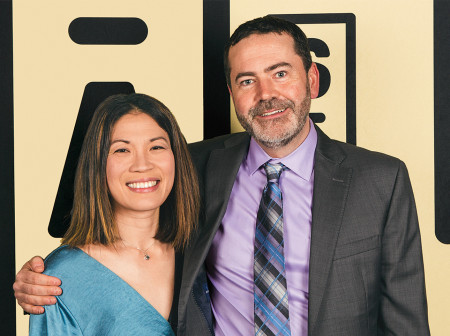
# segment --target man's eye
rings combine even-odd
[[[280,71],[276,73],[276,77],[281,78],[286,76],[286,71]]]
[[[253,80],[251,79],[247,79],[242,81],[241,80],[241,85],[244,86],[245,86],[249,85],[253,83]]]

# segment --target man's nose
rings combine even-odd
[[[258,82],[258,86],[259,98],[260,101],[265,101],[270,100],[274,98],[278,98],[279,97],[279,93],[277,88],[275,84],[269,79],[263,79]]]

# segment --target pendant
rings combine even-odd
[[[145,254],[144,258],[146,259],[144,260],[149,260],[150,258],[151,257],[147,254]]]

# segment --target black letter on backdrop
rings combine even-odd
[[[86,85],[67,155],[59,186],[48,228],[50,234],[54,237],[62,237],[70,224],[70,212],[72,208],[74,179],[83,140],[95,109],[104,99],[113,94],[126,94],[135,92],[132,84],[127,82],[91,82]],[[84,17],[73,20],[69,27],[69,36],[75,43],[93,45],[135,45],[144,41],[148,34],[147,25],[141,19],[135,18]]]
[[[330,86],[331,80],[331,76],[328,68],[320,63],[316,62],[317,68],[318,68],[320,81],[319,82],[319,93],[317,97],[318,98],[322,97],[328,90]],[[329,57],[330,53],[329,49],[326,43],[320,39],[312,38],[308,38],[309,48],[310,46],[310,51],[314,53],[318,57]],[[316,123],[320,123],[324,122],[326,118],[324,113],[311,112],[310,115],[311,119]]]
[[[134,89],[133,85],[127,82],[91,82],[86,85],[68,151],[58,190],[48,228],[50,234],[54,237],[62,237],[66,231],[70,223],[70,212],[72,208],[75,173],[83,141],[94,111],[101,102],[108,97],[114,94],[124,94],[133,93]]]

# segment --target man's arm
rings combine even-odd
[[[380,317],[378,325],[379,333],[383,335],[418,335],[425,336],[429,334],[427,307],[421,242],[418,222],[414,198],[407,170],[404,164],[400,163],[385,227],[382,240],[382,259]]]
[[[42,257],[34,257],[24,265],[17,275],[13,287],[18,304],[27,312],[33,314],[40,314],[44,313],[44,305],[51,305],[56,303],[55,295],[59,295],[63,292],[60,287],[61,282],[58,278],[49,276],[41,273],[44,271],[44,263]]]

